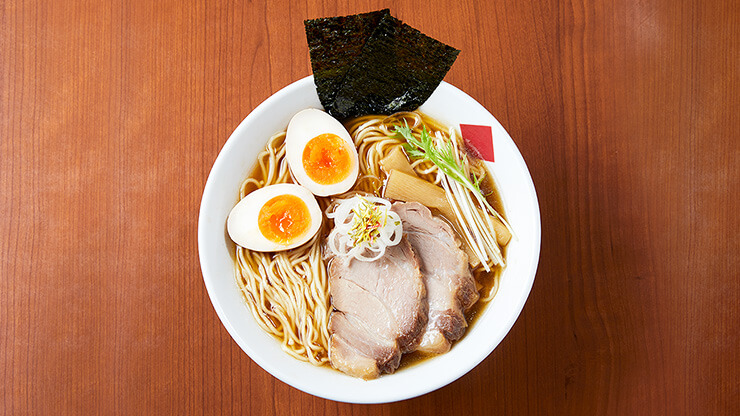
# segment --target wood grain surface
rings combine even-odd
[[[740,3],[736,1],[557,0],[360,1],[39,1],[0,1],[0,414],[196,414],[315,415],[488,414],[740,415],[740,222]],[[201,194],[212,163],[233,129],[262,99],[311,72],[302,19],[368,11],[388,6],[403,21],[463,51],[446,79],[487,106],[509,132],[527,161],[538,193],[542,216],[542,253],[533,291],[516,325],[489,358],[453,384],[416,399],[385,405],[350,405],[316,398],[277,381],[248,358],[226,332],[209,301],[199,268],[196,227]]]

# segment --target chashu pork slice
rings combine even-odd
[[[387,248],[383,257],[372,262],[364,262],[351,257],[336,256],[331,258],[328,269],[331,299],[334,309],[329,322],[330,339],[329,356],[331,364],[336,368],[350,375],[367,379],[377,378],[381,373],[393,373],[400,363],[401,354],[415,349],[419,343],[427,321],[426,289],[421,277],[419,261],[405,237],[398,245]]]
[[[460,247],[460,243],[452,227],[441,218],[433,216],[429,209],[423,205],[415,202],[402,203],[397,201],[391,208],[401,217],[403,224],[404,236],[408,239],[421,263],[421,269],[427,292],[428,309],[429,318],[418,350],[427,353],[443,353],[449,350],[452,342],[461,338],[466,330],[467,324],[464,313],[469,310],[479,298],[475,281],[468,267],[467,255]]]

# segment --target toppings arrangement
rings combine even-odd
[[[340,119],[371,114],[391,114],[396,112],[414,110],[426,101],[442,80],[451,67],[460,51],[427,36],[390,15],[389,9],[351,16],[324,18],[304,21],[315,82],[321,103],[330,114]]]
[[[402,355],[411,353],[442,354],[464,335],[471,312],[480,299],[490,300],[495,294],[504,257],[502,251],[512,235],[481,189],[489,189],[486,166],[465,151],[465,145],[453,128],[448,131],[419,112],[401,113],[390,116],[367,116],[347,121],[346,127],[320,109],[306,109],[295,114],[285,132],[274,135],[258,158],[258,172],[242,184],[242,200],[232,209],[227,225],[230,236],[237,244],[237,280],[260,327],[282,340],[282,348],[294,357],[317,364],[328,363],[348,375],[371,379],[398,369]]]
[[[390,210],[391,206],[390,202],[384,199],[375,197],[357,195],[349,199],[339,200],[333,210],[326,213],[328,219],[334,219],[334,228],[327,239],[327,246],[334,255],[345,256],[350,256],[363,261],[373,261],[383,256],[387,247],[396,245],[400,242],[403,232],[401,220],[396,213]]]

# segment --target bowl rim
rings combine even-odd
[[[525,295],[520,297],[513,306],[509,319],[501,327],[506,329],[500,335],[491,339],[490,348],[482,349],[476,357],[458,366],[456,370],[434,382],[413,386],[403,390],[389,392],[385,397],[347,397],[341,394],[332,394],[309,382],[299,382],[287,371],[261,356],[238,332],[217,295],[208,258],[204,254],[205,238],[208,226],[204,220],[210,207],[210,202],[219,189],[214,179],[227,154],[235,147],[236,143],[254,121],[260,119],[266,111],[276,104],[300,90],[313,86],[313,76],[309,75],[290,84],[271,95],[251,111],[239,124],[222,147],[210,170],[202,195],[198,223],[198,249],[202,276],[211,302],[221,322],[231,337],[254,362],[277,379],[293,387],[315,396],[336,401],[354,403],[387,403],[416,397],[436,390],[457,380],[488,357],[510,331],[519,316],[531,292],[539,262],[541,246],[541,220],[538,200],[530,172],[517,146],[495,117],[476,100],[458,88],[443,81],[437,89],[443,93],[455,95],[460,99],[469,100],[478,105],[492,119],[493,127],[500,129],[513,147],[515,160],[513,162],[520,165],[526,175],[526,187],[525,191],[532,200],[534,213],[531,224],[533,232],[532,249],[532,261],[526,273],[526,280],[523,287]],[[419,109],[424,111],[423,104]]]

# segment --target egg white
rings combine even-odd
[[[305,243],[313,237],[319,229],[323,219],[321,210],[313,194],[305,187],[295,184],[277,184],[261,188],[246,195],[231,211],[227,220],[227,229],[230,237],[238,245],[251,250],[263,252],[281,251],[297,247]],[[308,208],[311,223],[307,232],[286,246],[269,240],[260,231],[258,221],[258,214],[265,203],[274,197],[286,194],[293,195],[301,199]]]
[[[286,134],[286,158],[292,174],[296,181],[318,196],[326,196],[339,194],[347,191],[353,186],[357,179],[359,171],[359,166],[357,150],[350,135],[341,123],[333,117],[321,110],[311,108],[303,110],[294,115],[289,123]],[[305,171],[302,158],[307,143],[315,137],[324,133],[335,134],[347,143],[350,151],[351,165],[350,174],[343,180],[335,184],[323,185],[312,180]]]

